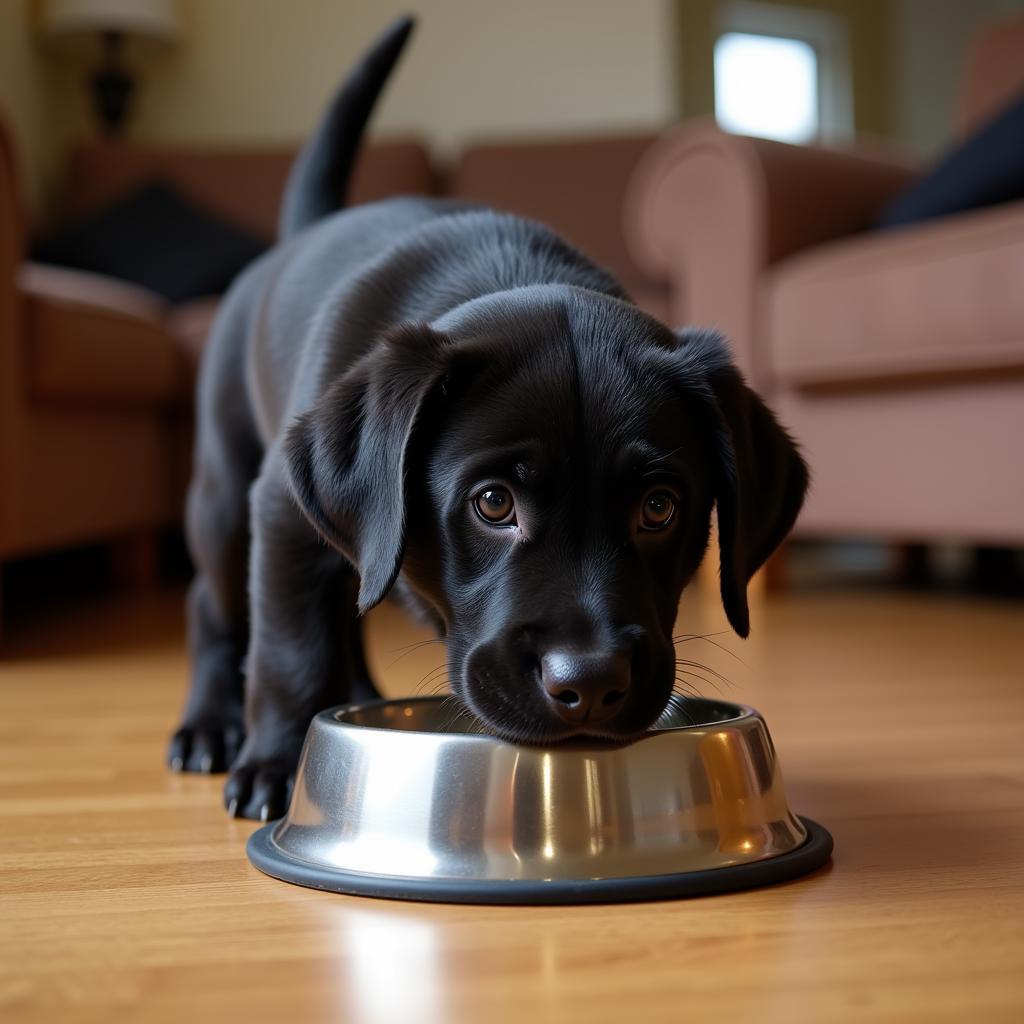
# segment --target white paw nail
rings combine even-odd
[[[260,810],[260,818],[261,822],[267,822],[269,818],[269,804],[263,804]]]
[[[184,761],[179,755],[171,759],[170,766],[172,772],[179,773],[183,771],[184,767]]]
[[[208,753],[203,756],[200,761],[200,769],[202,773],[209,774],[212,772],[214,760],[213,755]]]
[[[227,813],[232,818],[237,818],[238,802],[238,798],[234,798],[228,803]]]

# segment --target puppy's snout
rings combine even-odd
[[[631,667],[629,657],[620,653],[586,653],[566,651],[552,651],[541,657],[541,681],[549,706],[564,721],[577,725],[602,723],[613,717],[623,706],[631,684]]]

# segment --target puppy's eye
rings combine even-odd
[[[652,531],[662,530],[672,522],[676,509],[676,499],[673,494],[663,489],[656,489],[648,492],[644,497],[641,508],[641,529]]]
[[[511,493],[504,487],[490,487],[478,493],[474,500],[474,506],[479,517],[488,524],[501,526],[512,525],[516,523],[514,502]]]

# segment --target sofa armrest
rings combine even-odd
[[[16,285],[24,296],[74,306],[83,307],[145,319],[157,321],[164,317],[170,307],[167,301],[152,291],[124,280],[77,269],[25,260],[17,269],[15,276]]]
[[[180,403],[188,394],[190,377],[185,356],[168,333],[163,317],[168,305],[157,296],[135,286],[99,275],[27,262],[20,267],[16,279],[24,303],[25,349],[23,386],[30,404],[37,401],[98,407],[152,407]]]
[[[673,319],[716,327],[730,336],[740,367],[756,382],[762,375],[755,338],[759,283],[762,270],[787,255],[867,228],[884,202],[918,175],[909,163],[869,151],[847,151],[801,146],[726,134],[711,123],[697,121],[666,134],[643,156],[630,184],[626,206],[627,241],[637,263],[654,276],[671,283]]]

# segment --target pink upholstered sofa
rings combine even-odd
[[[865,230],[885,202],[921,171],[911,164],[863,147],[846,152],[727,135],[705,123],[685,125],[665,135],[643,158],[632,183],[625,219],[635,256],[648,272],[671,283],[671,320],[718,326],[730,336],[748,379],[765,393],[802,445],[813,468],[813,486],[797,531],[804,535],[862,535],[909,542],[951,539],[980,544],[1024,544],[1024,200],[886,231]],[[965,71],[955,134],[962,136],[1024,87],[1024,18],[987,26],[973,42]]]

